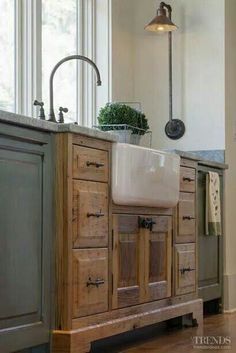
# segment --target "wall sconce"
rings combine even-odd
[[[161,1],[159,8],[158,8],[156,17],[145,27],[145,30],[159,33],[168,32],[169,46],[169,120],[165,127],[165,132],[167,136],[171,139],[175,140],[179,139],[184,135],[185,131],[185,125],[183,121],[179,119],[173,119],[173,90],[172,85],[173,87],[172,72],[173,68],[172,67],[172,32],[178,28],[172,21],[172,10],[171,6]],[[168,16],[166,15],[168,11]]]

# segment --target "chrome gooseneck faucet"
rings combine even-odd
[[[84,61],[90,64],[94,69],[96,73],[97,77],[97,86],[101,86],[102,82],[101,81],[100,73],[97,66],[96,65],[92,60],[84,56],[80,55],[72,55],[64,58],[57,63],[53,69],[50,76],[49,89],[50,106],[49,109],[49,117],[48,121],[52,122],[57,123],[54,110],[54,91],[53,82],[54,76],[58,68],[64,63],[71,60],[79,60]],[[62,112],[66,112],[69,110],[68,109],[60,107],[60,117],[59,121],[60,123],[64,121]],[[44,102],[40,102],[41,105]],[[37,105],[39,104],[35,104],[33,105]],[[36,101],[35,101],[35,102],[39,103]]]

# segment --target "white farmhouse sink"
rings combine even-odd
[[[141,206],[167,208],[176,206],[179,199],[180,159],[178,155],[147,148],[121,143],[114,143],[112,151],[112,194],[113,202],[118,205]]]

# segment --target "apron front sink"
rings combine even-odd
[[[114,143],[112,149],[112,194],[113,202],[118,205],[155,207],[166,208],[175,207],[179,200],[180,174],[180,157],[175,154],[123,143]]]

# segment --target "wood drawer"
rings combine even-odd
[[[178,243],[195,242],[196,238],[196,225],[195,194],[191,193],[180,193],[180,200],[177,209],[177,232],[175,241]]]
[[[81,250],[73,250],[73,271],[72,275],[73,281],[73,318],[75,318],[108,311],[108,249],[83,249]]]
[[[98,247],[106,247],[108,244],[108,186],[107,184],[95,182],[74,180],[73,183],[73,211],[72,209],[73,217],[72,225],[73,237],[73,248]]]
[[[73,178],[80,179],[96,181],[104,182],[108,182],[108,174],[109,176],[108,169],[109,171],[108,164],[108,152],[106,151],[91,148],[75,145],[73,145]]]
[[[175,284],[175,295],[179,295],[194,292],[196,289],[196,248],[195,244],[179,244],[174,246],[174,250],[175,254],[174,255],[174,268],[175,274],[174,272]]]
[[[185,167],[181,167],[180,170],[180,191],[187,192],[195,192],[196,190],[196,170],[192,168]]]

